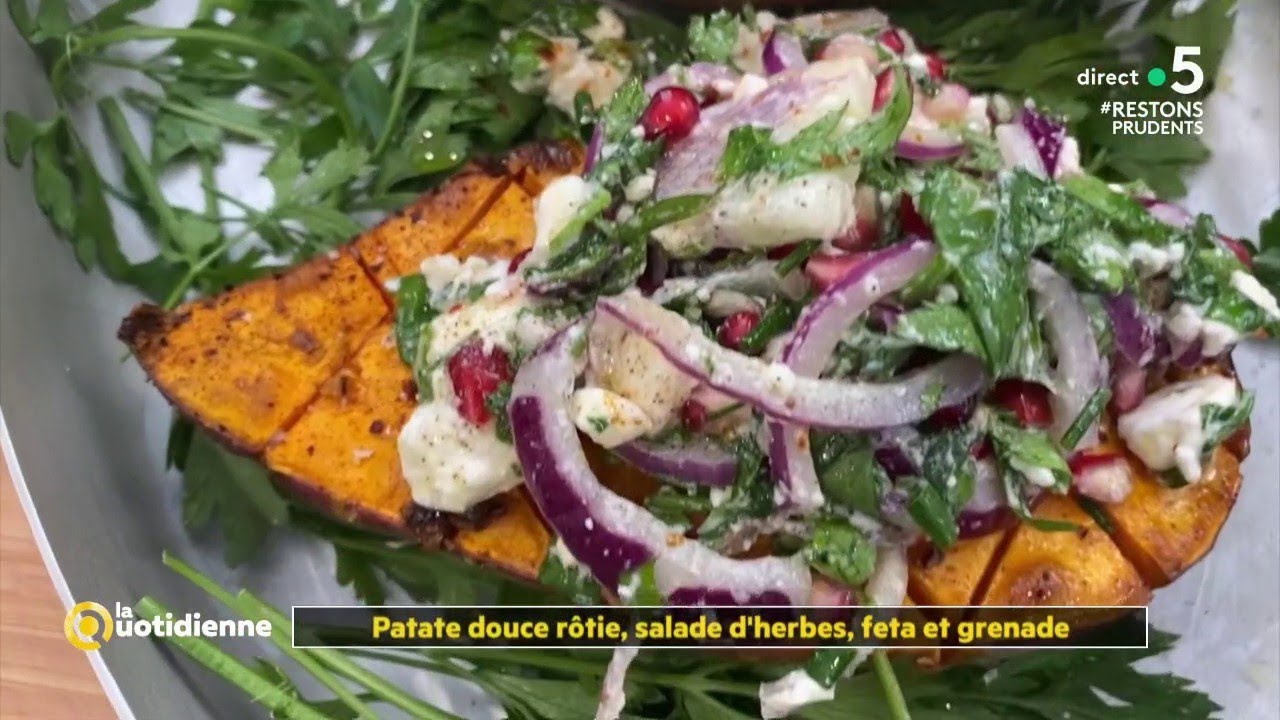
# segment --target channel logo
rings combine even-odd
[[[68,641],[73,647],[85,651],[97,651],[113,637],[115,623],[114,619],[105,606],[95,602],[87,601],[76,604],[68,613],[64,621],[64,632]]]

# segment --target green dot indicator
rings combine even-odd
[[[1150,70],[1147,75],[1148,82],[1155,87],[1161,87],[1166,81],[1166,74],[1164,70],[1158,67]]]

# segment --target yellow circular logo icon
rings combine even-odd
[[[114,620],[106,608],[99,603],[87,601],[76,604],[68,613],[64,622],[64,632],[67,639],[72,646],[85,651],[97,651],[111,638],[114,630]]]

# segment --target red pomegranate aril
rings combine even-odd
[[[514,273],[526,259],[531,252],[531,248],[522,251],[512,257],[509,263],[508,270],[509,274]]]
[[[946,63],[941,57],[934,53],[929,53],[925,55],[925,64],[928,75],[933,79],[940,81],[946,76]]]
[[[1219,240],[1222,245],[1233,252],[1246,268],[1252,268],[1253,262],[1252,256],[1248,245],[1242,240],[1224,235],[1219,235]]]
[[[726,317],[717,330],[717,339],[721,345],[736,350],[741,344],[744,338],[759,324],[760,316],[756,311],[743,310],[732,314]]]
[[[777,261],[782,260],[798,247],[798,243],[789,243],[768,249],[766,252],[767,259]]]
[[[856,191],[854,201],[855,221],[852,227],[842,234],[832,239],[832,244],[837,248],[851,252],[866,249],[875,244],[879,238],[879,211],[878,194],[871,186],[859,186]]]
[[[928,240],[934,240],[934,235],[932,229],[918,212],[915,207],[913,199],[908,193],[902,193],[898,207],[898,219],[900,228],[904,235],[917,237]]]
[[[875,87],[873,97],[873,111],[878,111],[887,103],[893,92],[893,83],[894,77],[892,69],[886,68],[876,75],[875,82]]]
[[[514,374],[509,357],[502,348],[492,347],[486,352],[483,341],[475,340],[460,347],[447,362],[446,369],[457,400],[457,408],[460,415],[473,425],[482,426],[493,418],[485,402],[502,384],[511,380]]]
[[[708,418],[708,411],[705,405],[698,401],[693,399],[689,399],[684,402],[681,408],[680,416],[682,425],[691,432],[701,432],[706,425]]]
[[[1006,379],[998,383],[992,391],[992,395],[995,402],[1014,413],[1020,422],[1026,427],[1047,427],[1053,423],[1053,415],[1049,400],[1049,392],[1047,388],[1036,383],[1015,379]]]
[[[1007,506],[1001,506],[990,510],[979,512],[962,511],[957,517],[958,535],[960,539],[970,539],[984,536],[1015,526],[1017,519],[1012,510]]]
[[[994,446],[989,437],[984,436],[974,443],[970,451],[971,456],[976,460],[982,460],[992,456],[994,453]]]
[[[657,90],[642,116],[640,122],[648,140],[663,138],[669,141],[677,141],[687,136],[694,128],[700,117],[700,105],[696,96],[689,90],[681,87],[671,86]]]
[[[887,28],[880,33],[877,37],[878,41],[893,52],[900,55],[905,51],[905,43],[900,33],[894,28]]]
[[[965,401],[938,409],[928,418],[923,423],[926,428],[932,430],[942,430],[959,426],[968,421],[973,415],[977,406],[977,396],[972,396]]]
[[[1113,414],[1120,414],[1128,412],[1139,406],[1145,398],[1147,377],[1147,371],[1140,367],[1122,367],[1117,370],[1112,385],[1112,394],[1111,405]]]

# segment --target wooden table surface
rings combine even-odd
[[[15,489],[2,460],[0,460],[0,717],[4,720],[108,720],[116,716],[95,676],[85,653],[72,647],[63,635],[64,607],[57,595],[36,545]]]

